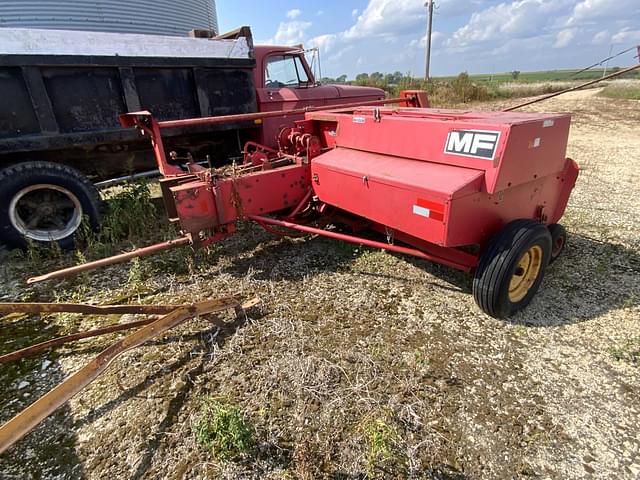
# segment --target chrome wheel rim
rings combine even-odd
[[[76,195],[64,187],[51,184],[37,184],[26,187],[18,192],[12,199],[9,206],[9,215],[11,224],[20,234],[32,240],[44,242],[57,241],[69,236],[77,230],[82,220],[83,212],[80,202]]]

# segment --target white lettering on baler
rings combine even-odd
[[[449,132],[445,148],[445,153],[474,157],[493,160],[500,135],[500,131],[468,130],[454,130]]]

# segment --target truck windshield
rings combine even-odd
[[[306,71],[299,57],[288,55],[289,56],[282,55],[269,57],[265,70],[265,87],[272,88],[307,86],[310,82]]]

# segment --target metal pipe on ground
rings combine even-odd
[[[35,314],[42,313],[69,313],[92,314],[104,315],[115,314],[166,314],[184,305],[98,305],[67,303],[21,303],[0,303],[0,315],[15,313]]]
[[[179,307],[174,311],[120,340],[104,350],[85,366],[0,427],[0,455],[28,433],[44,419],[74,396],[104,372],[113,360],[123,353],[157,336],[195,316],[216,312],[240,306],[235,297],[227,297]]]
[[[0,356],[0,364],[8,363],[14,361],[19,360],[51,348],[83,339],[94,337],[147,325],[157,320],[157,316],[138,321],[121,324],[112,325],[100,328],[68,335],[56,338],[37,344]]]

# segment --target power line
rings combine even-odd
[[[633,46],[629,48],[614,55],[604,59],[599,62],[589,66],[571,75],[571,77],[573,77],[596,66],[602,65],[603,63],[607,62],[612,59],[617,57],[632,50],[640,47]],[[640,51],[639,54],[640,56]]]

